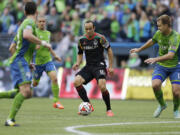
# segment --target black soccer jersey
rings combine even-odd
[[[110,48],[110,44],[109,43],[104,36],[98,33],[94,33],[94,34],[91,39],[86,35],[85,35],[81,37],[80,38],[78,44],[78,54],[83,54],[83,52],[85,53],[86,61],[87,65],[100,65],[105,66],[104,53],[104,49],[106,49],[106,50]]]

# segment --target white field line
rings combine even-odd
[[[168,123],[166,124],[173,123],[180,123],[180,121],[161,121],[157,122],[127,122],[117,123],[101,124],[84,125],[80,125],[67,127],[65,129],[66,131],[72,133],[80,135],[92,135],[94,134],[82,131],[76,130],[79,128],[94,127],[110,126],[121,125],[142,125],[147,124],[145,125],[154,124],[164,124]],[[162,132],[149,132],[145,133],[140,132],[138,133],[129,133],[113,134],[116,135],[134,135],[141,134],[145,135],[146,133],[146,135],[157,134],[162,134]],[[176,131],[173,133],[174,132],[169,132],[168,134],[176,134],[180,134],[180,132],[176,132]],[[164,135],[164,132],[163,133]],[[167,131],[166,133],[167,134]]]

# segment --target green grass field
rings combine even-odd
[[[81,116],[77,115],[78,106],[82,100],[78,99],[61,99],[61,101],[66,108],[63,110],[54,109],[52,106],[52,100],[47,98],[35,98],[25,101],[21,109],[16,118],[17,123],[20,124],[20,127],[5,127],[4,124],[12,103],[12,99],[0,99],[0,135],[93,135],[97,134],[106,135],[155,135],[180,135],[180,119],[173,119],[172,102],[167,102],[168,107],[162,114],[159,118],[153,118],[152,115],[157,106],[157,101],[146,101],[128,100],[124,101],[118,100],[112,100],[111,102],[113,111],[115,115],[114,117],[107,117],[105,111],[105,106],[103,100],[91,100],[94,107],[95,111],[88,116]]]

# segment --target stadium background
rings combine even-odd
[[[73,86],[74,73],[71,68],[76,60],[76,49],[78,37],[83,34],[83,23],[89,19],[95,21],[96,31],[106,36],[110,42],[114,53],[114,58],[115,76],[107,79],[107,86],[110,91],[112,99],[154,99],[153,93],[151,87],[151,75],[153,67],[143,63],[144,60],[149,57],[155,57],[158,49],[156,45],[146,50],[135,56],[129,56],[129,50],[132,48],[141,46],[145,42],[152,36],[157,29],[156,24],[156,18],[163,14],[167,14],[172,17],[173,27],[176,31],[180,32],[180,17],[179,0],[33,0],[38,4],[38,13],[47,17],[47,30],[51,31],[52,34],[51,41],[54,51],[63,59],[63,63],[54,62],[58,70],[58,80],[60,87],[60,96],[66,98],[79,98]],[[0,91],[8,90],[12,88],[8,60],[10,55],[8,48],[19,26],[24,18],[23,8],[24,4],[27,0],[0,0],[0,77]],[[46,96],[51,97],[52,95],[50,88],[50,81],[44,73],[39,85],[35,90],[34,96]],[[91,83],[86,86],[88,94],[90,98],[101,98],[100,93],[96,85],[95,79]],[[163,85],[164,94],[166,99],[172,99],[171,87],[168,79]]]

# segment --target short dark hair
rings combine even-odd
[[[95,25],[93,21],[92,20],[88,20],[84,22],[86,23],[84,24],[88,23],[92,23],[94,28],[95,26]]]
[[[35,3],[36,2],[27,2],[25,5],[25,11],[26,15],[34,15],[36,12],[37,7]]]
[[[156,21],[161,21],[163,25],[164,23],[164,25],[167,24],[170,28],[171,26],[171,20],[170,16],[169,16],[165,14],[166,15],[162,15],[156,19],[158,20]]]

